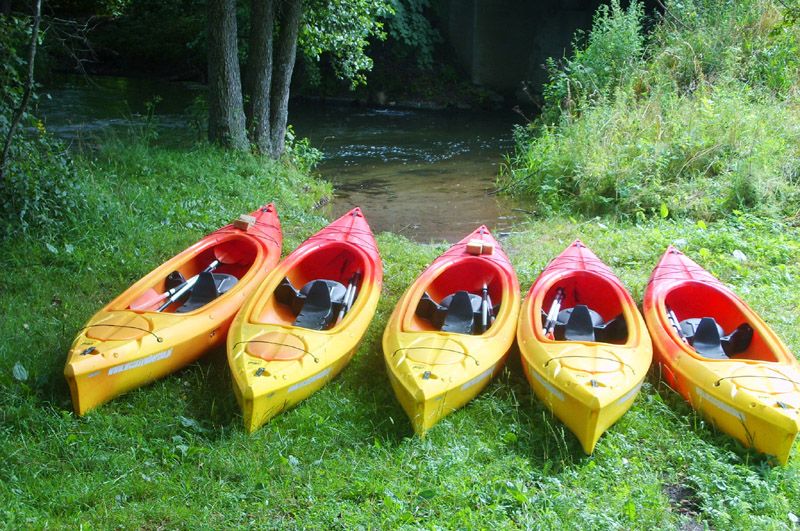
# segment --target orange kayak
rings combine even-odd
[[[384,356],[391,384],[416,433],[423,435],[442,418],[464,405],[477,395],[503,367],[508,351],[513,344],[520,301],[519,285],[511,263],[485,226],[481,226],[434,261],[405,292],[397,304],[386,327],[383,338]]]
[[[383,270],[375,239],[361,209],[355,208],[308,239],[279,264],[244,306],[231,327],[227,341],[229,365],[232,371],[235,394],[243,412],[245,428],[251,433],[279,413],[303,400],[322,387],[345,367],[355,352],[375,313],[382,286]]]
[[[251,213],[245,224],[228,225],[212,233],[152,271],[125,291],[91,318],[79,332],[68,354],[64,373],[69,385],[75,412],[79,415],[123,393],[162,377],[194,361],[208,350],[222,344],[234,316],[246,299],[280,259],[282,236],[279,220],[274,205],[270,204]]]
[[[749,447],[773,456],[781,463],[786,463],[800,427],[800,364],[766,323],[743,301],[717,279],[678,250],[670,246],[652,273],[644,298],[644,314],[653,340],[656,356],[664,380],[714,425]]]
[[[534,392],[577,437],[586,453],[591,454],[600,436],[631,407],[652,361],[652,347],[646,326],[630,294],[610,269],[580,241],[576,240],[547,266],[533,285],[523,303],[517,334],[524,371]]]

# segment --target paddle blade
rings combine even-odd
[[[134,301],[130,306],[130,310],[139,311],[153,309],[157,304],[165,299],[166,293],[160,293],[154,289],[150,288]]]

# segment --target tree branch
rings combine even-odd
[[[8,161],[8,157],[14,134],[24,115],[32,94],[34,85],[34,69],[35,59],[38,43],[39,28],[41,20],[41,14],[42,0],[35,0],[30,44],[28,52],[28,68],[27,77],[25,83],[23,96],[19,106],[14,113],[10,127],[5,140],[2,155],[0,158],[0,185],[4,185]]]

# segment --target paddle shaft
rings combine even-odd
[[[347,287],[342,307],[337,318],[337,322],[342,320],[349,310],[356,296],[357,285],[361,275],[361,271],[357,271],[351,279]]]
[[[155,311],[159,312],[163,311],[182,296],[195,285],[199,278],[200,274],[197,274],[190,278],[180,285],[169,290],[164,294],[169,298]],[[218,259],[213,260],[207,268],[202,271],[204,273],[210,273],[222,262]]]
[[[482,332],[485,332],[488,328],[489,314],[488,305],[488,288],[486,283],[484,283],[482,289],[481,315],[481,320]]]
[[[544,329],[544,334],[547,335],[553,332],[557,320],[561,305],[564,299],[565,295],[563,288],[558,288],[550,310],[548,314]]]
[[[679,322],[676,315],[672,309],[667,307],[667,314],[668,320],[671,326],[676,332],[679,337],[684,343],[688,344],[688,341],[680,326]]]

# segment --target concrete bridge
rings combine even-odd
[[[523,82],[529,82],[534,91],[539,91],[546,78],[546,73],[542,67],[547,57],[562,58],[569,50],[571,41],[576,29],[590,29],[593,14],[602,0],[444,0],[440,7],[443,15],[445,36],[454,49],[459,61],[469,74],[473,83],[507,94],[516,93],[519,97]]]

